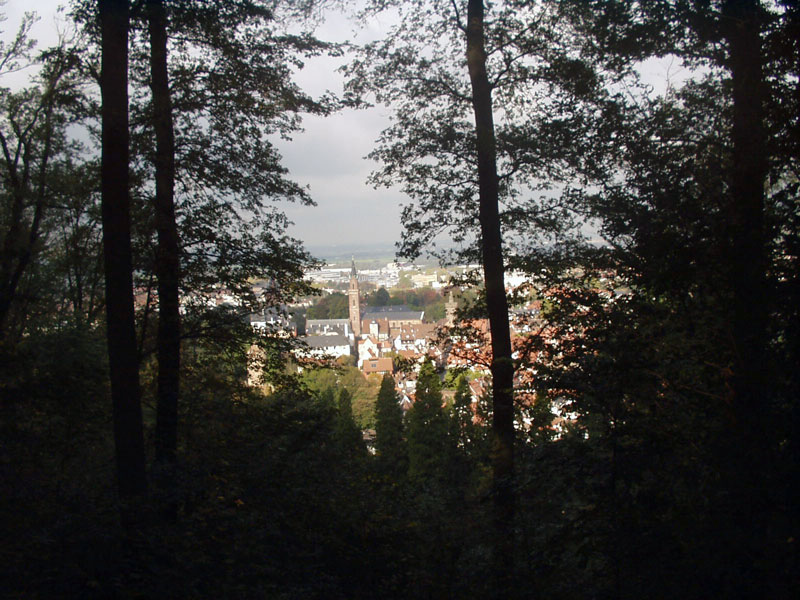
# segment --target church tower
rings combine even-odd
[[[351,328],[356,338],[361,337],[361,316],[358,281],[357,273],[353,258],[352,263],[348,293],[349,301],[349,317]]]
[[[456,314],[458,306],[457,302],[454,298],[453,291],[451,287],[449,294],[449,298],[445,305],[446,315],[446,325],[449,327],[453,327],[455,324]]]

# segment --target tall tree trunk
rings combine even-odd
[[[791,407],[791,421],[789,439],[789,446],[787,451],[789,470],[786,505],[795,508],[791,513],[790,528],[796,540],[800,531],[800,510],[795,509],[800,506],[800,400],[800,372],[795,368],[789,377],[788,396],[796,398]],[[800,41],[800,0],[794,0],[790,2],[785,2],[787,9],[784,25],[788,40],[796,40],[793,49],[795,53],[793,58],[795,67],[794,105],[795,109],[794,126],[794,152],[800,155]],[[800,281],[795,280],[793,291],[788,294],[797,304],[794,312],[796,321],[794,326],[790,326],[788,340],[788,360],[784,364],[790,365],[800,363],[800,333],[798,327],[800,320],[796,315],[796,309],[800,307]],[[795,233],[794,241],[789,247],[789,253],[800,254],[800,240]]]
[[[102,144],[101,177],[103,239],[107,324],[107,337],[112,400],[118,488],[122,500],[129,500],[146,492],[146,475],[134,315],[129,184],[129,148],[127,75],[129,10],[127,0],[99,0],[99,12],[102,40],[101,88],[102,100]]]
[[[153,121],[156,137],[155,175],[156,185],[154,204],[158,237],[157,255],[155,268],[158,281],[159,316],[157,349],[158,363],[158,383],[156,441],[156,459],[160,467],[167,469],[175,462],[177,440],[180,352],[179,273],[179,244],[174,202],[174,180],[175,176],[173,123],[167,63],[167,18],[163,0],[147,0],[147,7],[151,52],[150,56],[151,86],[153,101]]]
[[[728,46],[733,99],[732,149],[730,208],[730,282],[733,296],[732,335],[734,346],[733,390],[733,417],[735,422],[733,460],[736,471],[733,476],[734,501],[743,539],[742,574],[743,584],[752,586],[754,594],[762,591],[758,567],[765,507],[763,476],[770,463],[766,446],[766,425],[770,402],[768,379],[765,375],[767,323],[766,262],[764,223],[765,182],[768,168],[763,103],[764,93],[763,56],[760,31],[761,9],[759,0],[727,0],[723,6],[724,31]]]
[[[492,452],[495,532],[494,563],[495,592],[498,597],[509,598],[513,589],[515,495],[514,488],[513,366],[510,338],[508,305],[504,281],[504,267],[499,209],[499,184],[496,162],[496,145],[493,121],[491,89],[486,70],[486,55],[484,45],[484,8],[482,0],[470,0],[468,4],[467,43],[467,62],[472,90],[472,101],[476,125],[480,212],[479,217],[481,227],[484,280],[492,344],[493,432]]]

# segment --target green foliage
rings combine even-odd
[[[375,445],[377,457],[384,471],[398,479],[404,475],[407,467],[407,450],[404,437],[403,413],[400,405],[393,378],[387,374],[383,377],[376,402],[375,431],[376,432]]]
[[[456,390],[460,384],[461,385],[460,381],[463,377],[466,381],[472,380],[479,376],[478,372],[465,368],[450,368],[445,374],[442,384],[443,389],[449,389]]]
[[[82,447],[108,450],[109,433],[102,430],[108,423],[109,415],[107,371],[103,332],[98,330],[70,327],[29,335],[17,346],[1,345],[0,395],[3,399],[3,415],[2,424],[10,451],[24,451],[16,468],[22,468],[28,460],[34,465],[38,460],[49,467],[65,466],[63,477],[67,479],[85,451]],[[28,449],[13,447],[22,440],[27,440]],[[55,485],[73,485],[66,482],[50,481]],[[52,473],[59,481],[62,477]]]
[[[329,389],[333,390],[337,388],[339,377],[337,371],[330,368],[308,368],[303,370],[300,378],[303,383],[312,392],[319,394]]]
[[[0,46],[0,145],[3,149],[0,168],[3,183],[0,192],[0,338],[18,339],[32,330],[72,321],[76,327],[89,326],[95,322],[102,305],[99,295],[102,279],[100,273],[97,193],[97,159],[79,139],[81,131],[90,121],[86,112],[85,73],[78,67],[84,50],[72,39],[61,39],[58,46],[41,53],[35,60],[31,58],[34,42],[28,38],[33,21],[33,14],[26,14],[13,41]],[[29,86],[11,91],[7,75],[23,68],[37,71]]]
[[[405,305],[415,309],[424,310],[426,322],[435,322],[445,317],[445,300],[438,291],[429,288],[421,289],[404,289],[400,286],[390,293],[382,288],[367,297],[367,304],[371,306],[398,305]],[[409,278],[409,284],[404,287],[411,288],[412,285]],[[381,301],[383,304],[376,303]]]
[[[275,134],[286,137],[299,128],[301,113],[325,114],[330,108],[328,99],[313,100],[292,81],[292,66],[302,57],[336,49],[305,34],[283,35],[279,19],[296,13],[283,6],[277,13],[264,2],[208,3],[192,1],[166,3],[169,45],[169,76],[175,136],[175,199],[180,243],[182,303],[198,311],[208,307],[207,297],[223,288],[250,310],[282,305],[311,290],[303,277],[304,270],[317,264],[297,240],[287,235],[288,222],[278,203],[284,202],[313,203],[303,187],[290,180],[272,141]],[[133,10],[130,52],[132,189],[136,286],[149,291],[154,284],[155,221],[152,214],[154,144],[148,34],[146,24],[147,10]],[[95,8],[91,3],[76,2],[74,15],[87,28],[89,44],[96,43]],[[270,281],[270,292],[257,299],[251,288],[254,280]],[[190,329],[189,324],[183,328],[185,336],[205,335],[205,329]],[[144,320],[142,338],[148,339],[150,320]]]
[[[353,412],[356,422],[361,429],[371,429],[375,427],[375,404],[380,384],[380,378],[377,374],[366,377],[355,367],[348,367],[344,371],[339,383],[352,393]]]
[[[444,300],[430,305],[425,308],[425,320],[428,322],[437,322],[445,318],[446,312]]]
[[[318,394],[328,389],[334,389],[338,395],[339,389],[346,389],[351,396],[353,413],[356,424],[362,429],[375,428],[375,403],[380,383],[380,379],[374,377],[366,378],[356,366],[350,365],[341,365],[335,368],[325,368],[327,367],[305,369],[301,375],[300,379],[310,390]]]
[[[456,379],[455,392],[451,409],[451,418],[455,426],[456,438],[456,444],[463,448],[468,447],[475,436],[474,433],[475,426],[474,424],[475,414],[472,408],[472,397],[467,378],[463,374]]]
[[[340,367],[357,367],[358,360],[357,356],[353,355],[344,355],[336,358],[336,364]]]
[[[367,304],[370,306],[387,306],[390,302],[390,293],[383,287],[381,287],[373,293],[368,295],[367,300]]]
[[[404,231],[400,254],[412,258],[426,250],[447,264],[480,261],[476,172],[476,138],[470,79],[465,62],[466,3],[437,1],[432,4],[409,1],[387,36],[365,45],[357,59],[348,66],[347,90],[354,102],[375,101],[391,106],[396,120],[382,134],[370,156],[381,164],[370,180],[380,186],[400,185],[412,201],[403,211]],[[505,243],[511,255],[528,256],[545,244],[560,244],[569,237],[574,218],[548,190],[573,178],[576,169],[599,170],[603,159],[592,128],[595,115],[610,111],[602,84],[603,73],[582,56],[581,39],[559,5],[545,3],[496,2],[487,7],[485,31],[487,54],[486,61],[492,96],[503,109],[495,115],[496,147],[501,199],[505,203],[501,216]],[[373,1],[367,11],[380,14],[388,5]],[[454,245],[437,243],[443,234],[453,241]]]
[[[411,280],[411,275],[406,272],[401,272],[399,276],[398,282],[396,288],[401,290],[413,288],[413,283]]]
[[[343,452],[348,456],[356,456],[365,452],[361,431],[354,421],[351,399],[351,395],[346,388],[342,388],[339,392],[337,414],[334,426],[334,435]]]
[[[306,315],[308,319],[335,319],[348,318],[349,312],[348,297],[344,294],[339,292],[335,292],[331,294],[324,296],[314,305],[308,308]]]
[[[552,425],[556,419],[556,414],[552,411],[550,398],[545,395],[535,395],[530,405],[521,408],[522,420],[528,423],[527,436],[529,442],[535,445],[552,441],[556,435],[556,431]]]
[[[443,402],[439,377],[432,363],[428,361],[422,365],[418,374],[414,403],[407,415],[407,430],[409,465],[409,476],[413,481],[441,480],[445,475],[445,467],[449,444],[447,418],[443,410]]]
[[[517,363],[530,403],[518,402],[518,421],[531,423],[517,438],[516,595],[554,598],[741,597],[750,573],[763,573],[761,596],[796,598],[793,501],[798,497],[797,269],[796,80],[796,3],[762,7],[770,177],[765,206],[769,324],[768,398],[750,414],[771,424],[764,446],[762,505],[745,512],[735,496],[746,483],[731,458],[744,425],[731,408],[730,272],[726,198],[730,191],[730,82],[724,70],[718,4],[599,2],[492,3],[488,33],[489,63],[504,110],[497,114],[505,231],[511,234],[512,264],[536,274],[540,334],[526,337],[534,363]],[[155,517],[132,532],[120,528],[111,476],[113,459],[103,331],[94,326],[99,311],[94,166],[69,153],[63,127],[79,114],[59,105],[56,152],[47,173],[47,213],[15,314],[16,340],[0,342],[0,459],[3,580],[9,597],[490,598],[490,408],[484,396],[474,410],[464,374],[448,373],[444,385],[456,390],[451,410],[443,410],[439,377],[429,362],[419,372],[416,401],[404,425],[391,378],[367,380],[351,365],[274,378],[271,396],[247,385],[247,350],[261,343],[265,372],[283,372],[285,343],[259,338],[230,310],[188,310],[183,353],[181,422],[175,496],[179,519],[170,525]],[[180,105],[182,208],[187,292],[224,282],[245,287],[250,274],[266,270],[289,296],[306,255],[282,237],[283,221],[262,199],[306,197],[283,174],[265,136],[291,131],[304,100],[287,82],[293,49],[319,49],[311,39],[277,36],[259,16],[251,29],[236,10],[264,5],[216,3],[206,11],[191,3],[171,3],[174,53],[171,71]],[[387,44],[377,41],[354,68],[353,92],[371,90],[396,104],[397,119],[374,153],[385,162],[375,181],[404,183],[414,199],[404,251],[412,253],[446,228],[460,241],[459,257],[474,258],[472,139],[460,33],[452,25],[462,4],[436,1],[414,4]],[[623,73],[632,60],[669,51],[713,66],[664,96],[639,96],[631,73],[616,83],[632,101],[602,89],[602,75]],[[148,276],[151,230],[147,208],[149,133],[145,92],[135,98],[140,275]],[[533,247],[570,225],[566,208],[592,218],[609,245],[593,248]],[[5,118],[28,119],[43,99],[42,87],[17,94],[0,90]],[[433,290],[396,291],[387,299],[379,290],[369,298],[423,308],[431,319],[441,299]],[[141,327],[147,434],[152,435],[152,326]],[[346,317],[346,295],[338,294],[309,312],[309,318]],[[751,513],[761,547],[743,562],[741,548],[753,547],[742,517]],[[376,427],[376,460],[363,452],[359,429]],[[34,172],[43,130],[30,129]],[[139,62],[131,89],[145,91],[144,62]],[[555,406],[566,420],[558,432],[550,428]],[[578,172],[592,187],[564,186]],[[132,49],[138,61],[147,51],[137,36]],[[14,196],[8,184],[0,192],[4,202]],[[0,212],[6,234],[11,211]]]

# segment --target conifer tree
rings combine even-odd
[[[364,452],[364,445],[361,432],[355,422],[352,409],[352,397],[350,393],[346,388],[342,388],[338,397],[338,408],[334,432],[335,437],[343,451],[348,456],[356,456]]]
[[[319,400],[319,404],[327,410],[333,411],[337,411],[337,403],[335,395],[334,388],[328,387],[319,392],[318,398]]]
[[[405,471],[408,459],[403,434],[403,414],[400,406],[392,377],[386,373],[383,378],[376,402],[376,449],[379,461],[385,470],[392,475],[399,475]]]
[[[420,482],[432,479],[441,479],[447,457],[448,425],[447,419],[442,409],[442,396],[439,378],[432,363],[428,361],[422,365],[418,376],[415,402],[408,414],[408,430],[409,478]]]
[[[454,428],[454,433],[457,446],[465,450],[470,446],[473,439],[473,434],[474,426],[473,421],[474,415],[472,410],[470,390],[467,378],[463,374],[458,376],[456,383],[456,389],[453,402],[452,413],[452,420]]]

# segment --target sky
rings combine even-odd
[[[311,250],[334,251],[377,246],[391,248],[400,236],[400,206],[404,201],[403,195],[396,190],[374,189],[365,182],[369,174],[377,165],[365,158],[382,129],[389,125],[389,111],[380,107],[366,110],[346,110],[327,117],[305,117],[302,132],[296,133],[291,141],[275,140],[291,179],[308,187],[317,207],[298,206],[288,203],[282,207],[294,224],[288,234],[304,241]],[[31,33],[43,48],[56,41],[58,28],[64,29],[64,17],[56,15],[56,10],[65,0],[9,0],[0,10],[7,18],[0,26],[4,41],[13,36],[25,10],[34,10],[40,18]],[[335,71],[345,59],[322,57],[307,61],[305,68],[296,74],[296,82],[311,95],[319,95],[327,91],[342,92],[342,76]],[[330,14],[316,32],[319,38],[328,41],[354,41],[353,28],[341,14]],[[8,87],[23,84],[28,77],[24,73],[5,78],[0,84]],[[377,35],[381,24],[377,22],[359,36],[371,37]]]
[[[276,139],[275,143],[282,154],[291,179],[308,187],[317,207],[306,207],[287,204],[283,207],[293,224],[288,233],[304,241],[307,247],[320,256],[377,247],[390,250],[401,235],[400,206],[408,200],[397,189],[374,189],[366,183],[367,176],[377,165],[365,158],[382,130],[389,125],[389,109],[379,107],[366,110],[345,110],[327,117],[306,116],[303,126],[304,131],[296,133],[291,141]],[[15,31],[24,11],[34,9],[40,17],[31,34],[44,47],[55,42],[59,28],[64,29],[64,16],[57,17],[56,9],[65,0],[8,0],[0,10],[7,20],[0,24],[3,39],[8,39]],[[307,61],[305,68],[296,74],[296,82],[313,97],[329,90],[336,93],[342,92],[342,76],[335,70],[344,62],[343,58],[320,57]],[[379,36],[389,23],[376,21],[359,33],[354,33],[353,28],[343,14],[329,13],[315,33],[320,39],[328,41],[362,41]],[[652,61],[643,66],[644,79],[656,86],[663,86],[666,81],[680,79],[680,69],[671,61]],[[24,74],[17,74],[0,82],[8,87],[24,82]]]
[[[294,136],[292,142],[276,141],[292,178],[299,183],[310,186],[311,195],[317,204],[314,208],[292,207],[285,210],[295,225],[293,232],[310,247],[335,246],[342,249],[369,246],[392,247],[401,236],[400,207],[407,200],[397,189],[374,189],[366,183],[367,176],[378,164],[365,158],[382,130],[389,125],[389,110],[381,107],[364,110],[348,109],[327,117],[306,116],[303,126],[304,131]],[[307,62],[303,70],[296,74],[296,83],[314,97],[329,90],[338,94],[342,92],[343,77],[336,71],[345,58],[320,57]],[[374,22],[364,31],[358,33],[342,14],[328,13],[325,20],[315,33],[320,39],[334,42],[363,41],[380,35],[382,23]]]

